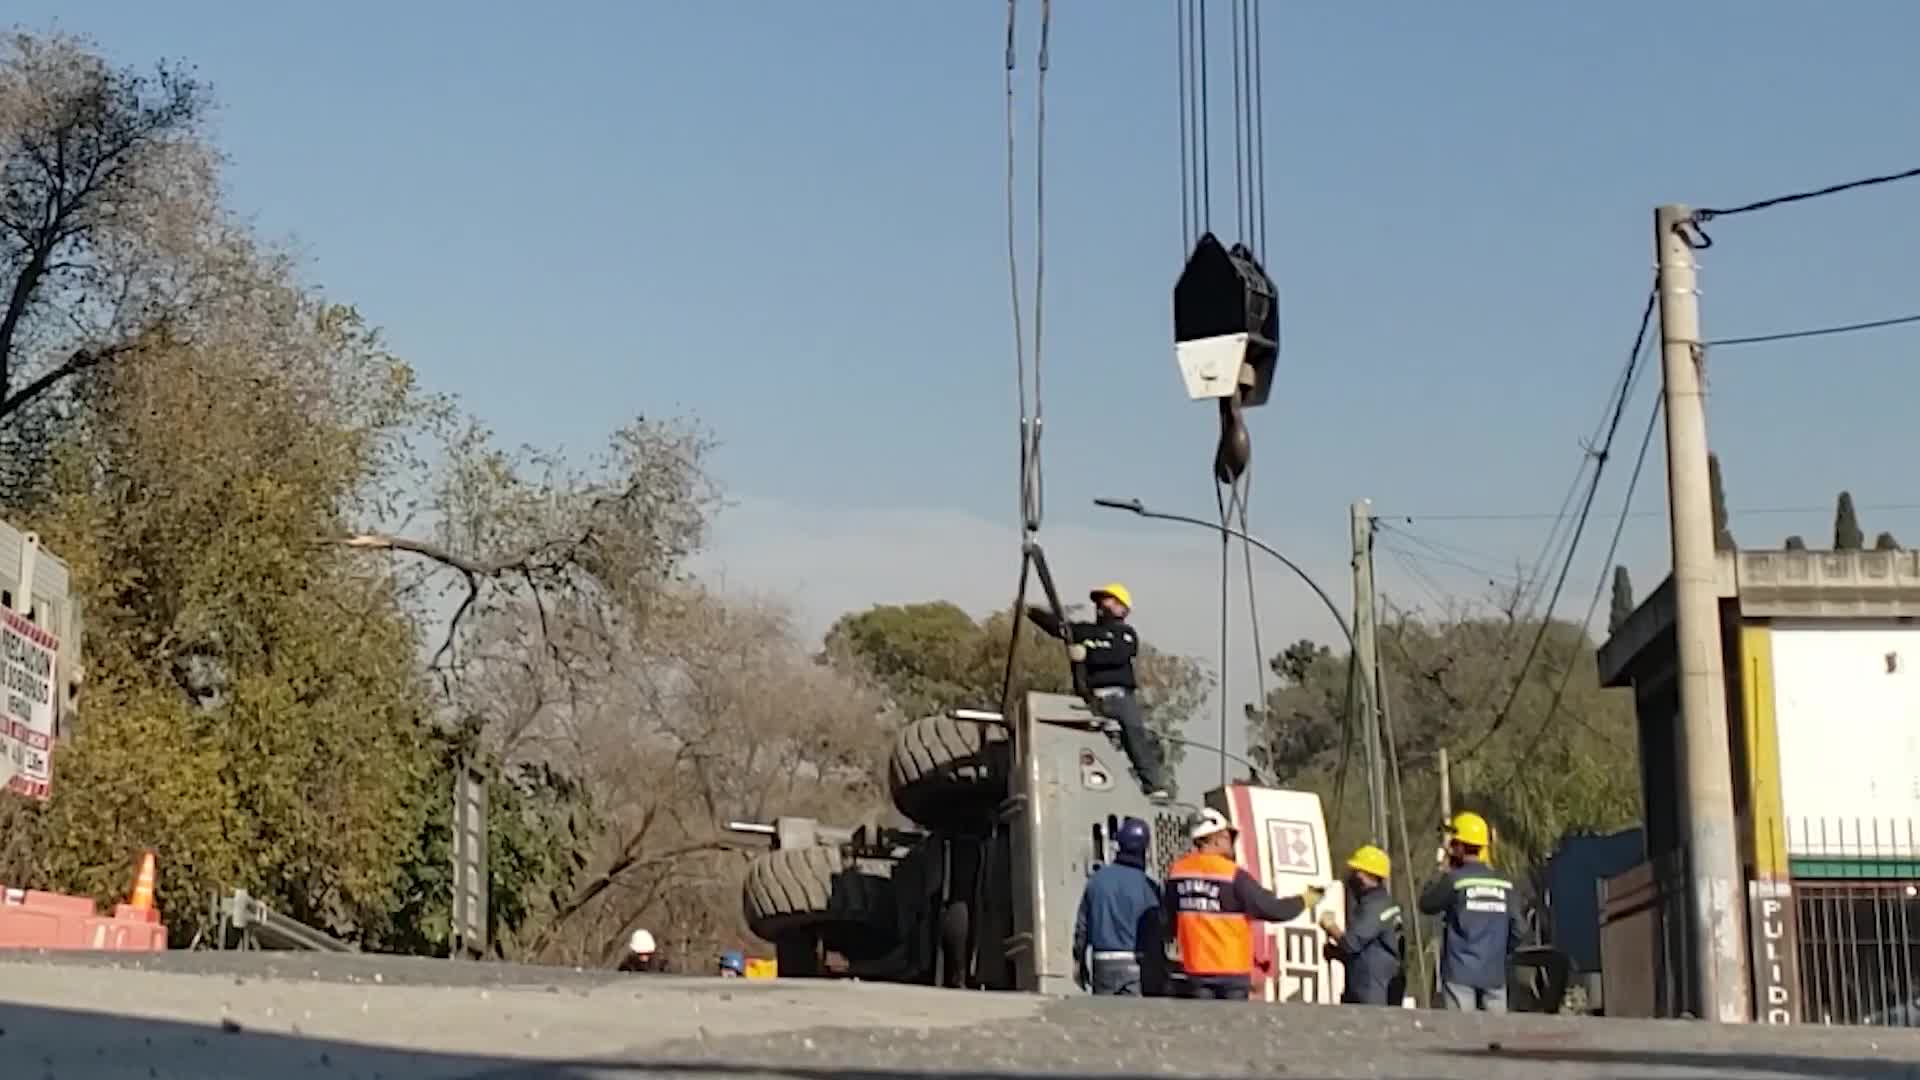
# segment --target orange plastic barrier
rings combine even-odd
[[[30,890],[5,889],[0,895],[0,949],[92,950],[154,952],[166,950],[167,934],[156,910],[117,904],[111,916],[100,916],[90,898]]]

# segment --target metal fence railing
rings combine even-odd
[[[1798,1013],[1802,1022],[1920,1027],[1920,824],[1908,819],[1797,819],[1787,823],[1787,853],[1792,872]]]

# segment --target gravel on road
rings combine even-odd
[[[785,1080],[1026,1080],[1030,1078],[1258,1077],[1529,1078],[1911,1077],[1920,1080],[1920,1033],[1879,1029],[1730,1027],[1698,1023],[1444,1014],[1425,1011],[1190,1002],[1068,999],[839,982],[720,980],[377,957],[278,953],[175,953],[143,958],[15,955],[0,960],[0,1076],[98,1080],[173,1077],[212,1080],[280,1076],[585,1080],[781,1078]]]

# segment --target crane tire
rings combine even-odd
[[[834,847],[809,847],[773,850],[759,855],[750,863],[742,886],[743,911],[751,931],[769,942],[794,931],[874,921],[881,881],[846,865],[840,850]]]
[[[941,715],[923,718],[905,726],[898,732],[889,760],[889,788],[895,807],[922,827],[939,830],[964,824],[989,814],[1006,795],[1008,738],[1003,727]]]

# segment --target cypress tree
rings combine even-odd
[[[1737,544],[1730,530],[1721,466],[1717,454],[1709,453],[1709,476],[1715,544],[1716,551],[1736,551]]]
[[[1613,576],[1611,606],[1609,621],[1609,634],[1617,633],[1626,623],[1631,616],[1634,609],[1633,591],[1628,570],[1624,565],[1616,565]]]
[[[1847,490],[1838,494],[1834,530],[1833,551],[1858,551],[1864,547],[1864,534],[1858,521],[1852,496]]]

